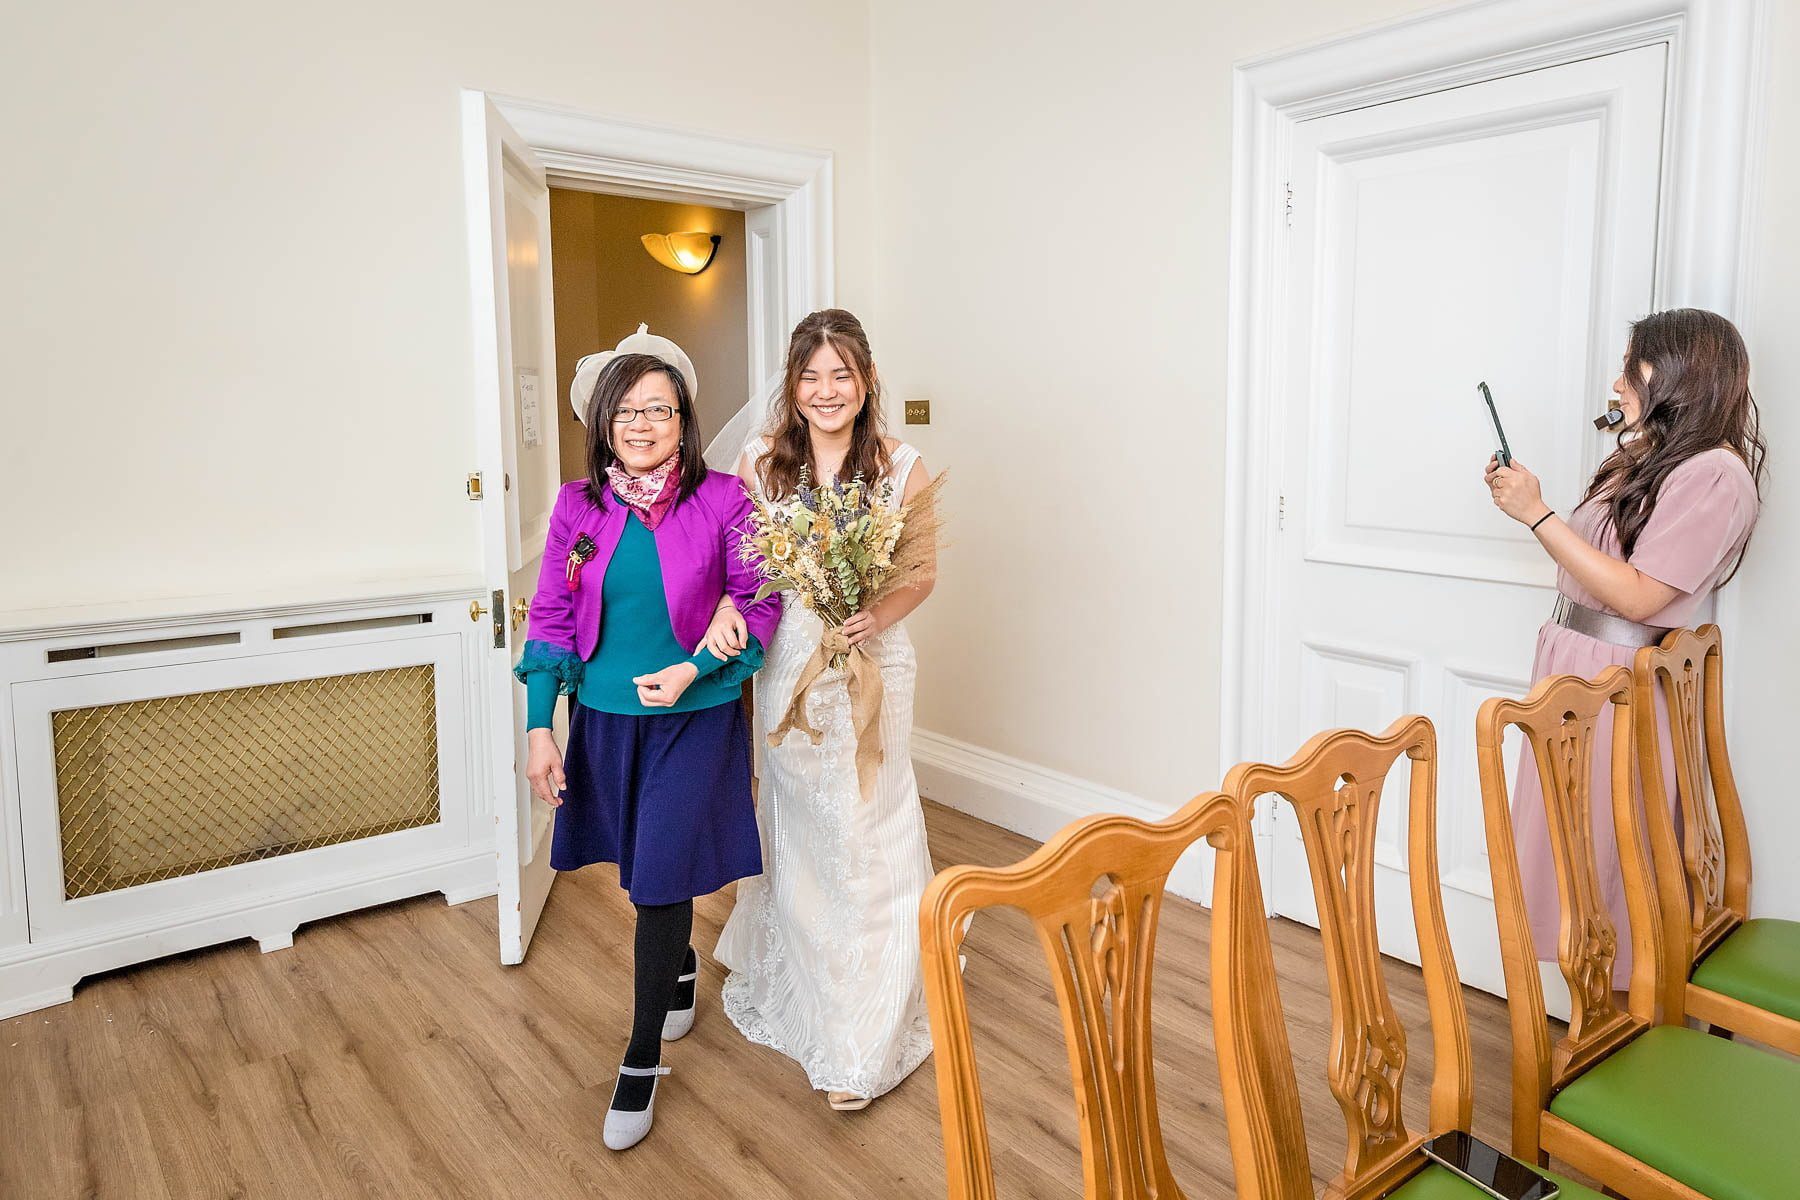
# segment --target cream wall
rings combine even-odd
[[[325,1],[300,8],[209,1],[184,5],[84,4],[14,6],[0,48],[0,96],[12,166],[0,200],[0,396],[6,410],[0,444],[0,610],[348,583],[389,575],[440,575],[478,568],[476,513],[460,492],[473,457],[469,296],[458,88],[480,88],[632,119],[834,151],[839,295],[864,303],[872,279],[866,7],[837,0],[681,0],[655,5],[526,0],[514,4]]]
[[[747,398],[749,370],[747,268],[743,212],[599,194],[556,188],[550,194],[559,391],[559,446],[565,480],[585,475],[585,430],[568,400],[575,363],[582,355],[613,346],[643,323],[682,346],[693,363],[700,387],[696,403],[703,445],[741,408]],[[712,265],[698,275],[685,275],[663,267],[648,255],[640,239],[646,232],[707,231],[724,237]]]
[[[1235,61],[1425,7],[1396,0],[1321,0],[1253,5],[1136,0],[1098,6],[1004,0],[972,6],[939,0],[876,0],[872,10],[878,288],[871,328],[878,360],[895,395],[931,397],[933,425],[905,430],[931,467],[952,469],[953,541],[932,599],[911,621],[921,661],[917,719],[920,726],[1168,807],[1220,781],[1218,757],[1226,305],[1231,147],[1231,72]]]
[[[1424,8],[1402,0],[1315,0],[1257,6],[1141,0],[1092,6],[875,0],[873,22],[877,290],[870,331],[893,395],[932,398],[933,425],[905,430],[934,468],[953,470],[954,543],[933,598],[911,622],[922,662],[917,711],[920,726],[1168,808],[1220,779],[1219,742],[1224,389],[1233,62]],[[1792,283],[1800,274],[1800,161],[1780,132],[1800,125],[1800,79],[1778,72],[1765,127],[1767,170],[1756,231],[1760,277],[1747,330],[1776,463],[1766,517],[1742,584],[1742,626],[1756,630],[1757,652],[1737,651],[1736,757],[1760,845],[1800,847],[1800,817],[1781,757],[1792,699],[1778,700],[1800,662],[1790,611],[1800,576],[1791,548],[1800,532],[1800,494],[1786,483],[1800,454],[1792,397],[1800,393],[1800,300]],[[1800,918],[1800,880],[1766,849],[1756,887],[1765,911]],[[1772,62],[1800,57],[1794,3],[1779,7]]]

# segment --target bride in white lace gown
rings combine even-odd
[[[857,1109],[896,1086],[928,1056],[932,1047],[922,989],[918,936],[919,899],[933,873],[910,750],[916,658],[902,619],[925,598],[928,587],[894,596],[852,619],[844,631],[879,663],[885,695],[879,728],[884,757],[871,798],[860,795],[845,672],[828,669],[807,699],[807,718],[824,736],[819,746],[798,730],[771,748],[766,735],[781,722],[802,669],[822,639],[822,621],[798,603],[786,606],[756,686],[756,716],[763,761],[757,802],[765,873],[739,882],[735,907],[717,945],[716,958],[731,970],[723,989],[724,1010],[745,1036],[794,1058],[837,1109]],[[929,482],[915,448],[881,437],[879,391],[861,327],[849,313],[829,309],[803,320],[789,349],[788,385],[769,436],[748,446],[741,466],[748,486],[782,495],[783,435],[789,470],[804,452],[814,479],[836,478],[884,456],[896,506]]]

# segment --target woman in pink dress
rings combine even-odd
[[[1542,500],[1538,478],[1515,459],[1509,468],[1490,460],[1485,477],[1497,507],[1530,528],[1559,567],[1557,608],[1538,636],[1531,680],[1567,673],[1591,678],[1614,664],[1630,666],[1638,647],[1656,643],[1667,630],[1712,620],[1713,594],[1738,568],[1758,514],[1765,449],[1749,384],[1748,352],[1735,326],[1718,314],[1680,308],[1647,316],[1632,326],[1621,375],[1612,385],[1623,419],[1617,448],[1598,469],[1580,505],[1564,520]],[[1534,757],[1526,746],[1517,770],[1512,817],[1537,958],[1554,962],[1559,934],[1559,910],[1542,790]],[[1631,962],[1627,917],[1609,798],[1611,711],[1601,716],[1592,761],[1592,827],[1601,891],[1619,935],[1613,986],[1627,987]],[[1671,750],[1664,742],[1665,778],[1673,780]]]

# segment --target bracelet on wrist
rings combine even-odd
[[[1529,527],[1530,531],[1535,533],[1539,526],[1552,517],[1556,515],[1553,509],[1547,512]]]

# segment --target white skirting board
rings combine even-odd
[[[923,797],[1041,842],[1071,822],[1085,816],[1112,812],[1154,822],[1168,816],[1176,807],[1159,808],[1135,795],[925,730],[914,729],[911,754]],[[1212,851],[1202,840],[1179,860],[1168,881],[1169,892],[1204,905],[1210,905]]]
[[[319,886],[247,906],[232,904],[194,911],[183,919],[153,914],[141,928],[118,928],[58,945],[38,944],[0,953],[0,1020],[71,1001],[75,985],[85,976],[206,946],[247,938],[256,939],[267,953],[291,945],[295,930],[306,923],[348,911],[440,891],[448,903],[457,904],[496,894],[495,858],[491,850],[479,849],[399,868],[377,879],[361,873],[339,882],[324,879]]]

